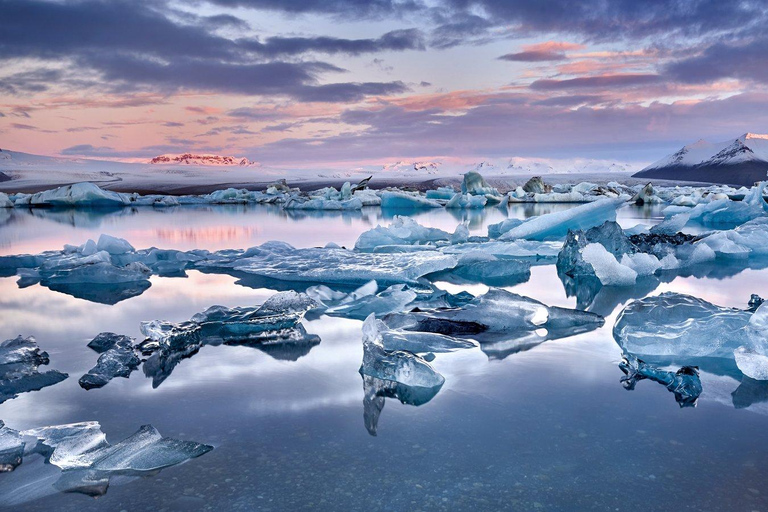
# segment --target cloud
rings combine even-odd
[[[534,90],[550,91],[574,89],[595,88],[604,88],[627,87],[652,84],[661,81],[662,77],[656,74],[614,74],[612,75],[606,75],[559,80],[553,79],[543,79],[534,81],[529,87]]]
[[[497,58],[501,60],[523,62],[558,61],[567,59],[566,55],[562,52],[548,51],[522,51],[524,52],[512,53],[503,55]]]
[[[295,57],[308,52],[355,54],[424,48],[423,37],[418,30],[411,29],[390,31],[377,39],[348,40],[328,37],[273,37],[264,43],[251,39],[231,40],[216,34],[210,30],[235,20],[218,17],[213,27],[205,25],[205,18],[196,19],[199,23],[176,23],[162,11],[164,3],[90,0],[62,3],[37,0],[5,0],[0,18],[0,60],[30,58],[46,61],[73,61],[67,72],[56,69],[40,69],[34,75],[21,73],[0,79],[0,91],[10,94],[46,91],[53,82],[62,83],[90,73],[94,78],[92,86],[98,85],[104,90],[122,94],[148,90],[170,94],[183,90],[251,95],[279,95],[302,101],[334,102],[359,100],[369,95],[397,94],[406,90],[402,83],[320,83],[325,74],[343,72],[338,66],[318,61],[297,61],[263,60],[287,56]]]
[[[355,19],[364,18],[379,18],[387,16],[396,16],[423,9],[422,3],[412,0],[209,0],[210,3],[226,7],[239,7],[262,10],[270,10],[296,14],[314,13],[321,14],[341,15]]]
[[[768,52],[768,37],[760,36],[753,39],[737,42],[719,42],[704,48],[702,52],[697,55],[675,61],[665,67],[666,74],[671,78],[684,83],[705,83],[724,78],[734,78],[768,84],[768,67],[766,59]]]
[[[402,29],[389,32],[376,39],[345,39],[333,37],[270,37],[263,43],[257,40],[240,39],[237,42],[240,47],[264,57],[271,58],[299,55],[312,52],[312,53],[357,55],[387,51],[426,50],[423,32],[417,29]]]
[[[557,33],[576,34],[590,41],[607,41],[644,38],[659,34],[679,34],[685,36],[700,36],[730,30],[740,30],[747,26],[763,24],[768,16],[761,2],[745,2],[738,0],[655,0],[651,2],[639,2],[635,0],[608,0],[596,2],[588,0],[445,0],[446,7],[459,11],[480,13],[496,26],[512,24],[517,26],[518,33]]]
[[[54,130],[42,129],[36,126],[20,123],[11,123],[11,127],[17,130],[33,131],[43,133],[57,133]]]
[[[499,57],[500,60],[524,62],[532,62],[555,61],[566,60],[567,58],[565,51],[583,49],[584,45],[575,43],[555,41],[544,41],[546,42],[523,46],[521,52],[505,54]]]
[[[184,124],[179,122],[175,122],[169,121],[170,122],[165,122],[161,124],[165,127],[182,127],[185,125]]]

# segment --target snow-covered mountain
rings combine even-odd
[[[247,166],[253,164],[247,158],[241,157],[225,156],[210,154],[199,154],[185,153],[177,155],[167,154],[158,156],[151,159],[149,163],[151,164],[170,165],[168,164],[177,165],[216,166]]]
[[[659,178],[686,181],[700,181],[750,186],[757,181],[765,180],[768,172],[768,135],[746,133],[738,138],[718,143],[713,143],[703,140],[685,146],[676,152],[648,166],[633,176],[635,177]]]

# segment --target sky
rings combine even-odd
[[[689,0],[203,0],[0,0],[0,148],[45,155],[140,160],[167,153],[201,152],[240,156],[269,165],[317,165],[445,158],[473,160],[508,157],[587,158],[650,163],[696,139],[727,140],[747,132],[768,133],[768,1]]]

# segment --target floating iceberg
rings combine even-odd
[[[667,292],[659,295],[631,302],[619,315],[613,330],[614,339],[625,352],[655,364],[666,364],[673,363],[698,366],[715,365],[720,372],[732,371],[734,363],[747,375],[754,378],[768,369],[761,364],[768,362],[765,356],[766,339],[765,328],[768,324],[768,308],[761,306],[754,311],[720,307],[698,298],[682,294]]]
[[[105,190],[92,183],[84,182],[60,187],[58,188],[20,197],[15,202],[15,206],[46,206],[50,207],[73,206],[112,207],[120,207],[130,205],[129,195]]]
[[[629,354],[623,358],[618,367],[626,374],[621,380],[623,387],[628,390],[633,390],[637,382],[644,379],[648,379],[663,385],[674,394],[676,401],[681,408],[696,406],[697,401],[702,392],[702,386],[697,367],[691,366],[684,366],[675,372],[660,370]]]
[[[285,203],[284,208],[288,210],[360,210],[363,206],[362,200],[356,197],[343,200],[339,200],[318,198],[312,198],[304,200],[294,196]]]
[[[79,385],[85,389],[100,388],[116,377],[128,378],[133,371],[137,369],[141,362],[134,350],[134,340],[126,336],[109,333],[101,333],[87,345],[100,353],[97,363],[91,370],[79,379]]]
[[[487,196],[483,195],[459,194],[455,194],[448,202],[445,206],[445,208],[452,209],[481,209],[485,207],[488,200]]]
[[[363,320],[371,314],[382,315],[402,310],[417,297],[417,293],[406,288],[404,284],[393,285],[377,294],[378,286],[374,280],[343,298],[327,309],[325,313],[330,316],[338,316]],[[365,293],[373,287],[373,293]]]
[[[461,187],[462,194],[467,194],[477,196],[484,196],[488,197],[491,204],[498,204],[501,200],[501,195],[497,189],[490,186],[482,176],[477,171],[470,171],[464,174],[464,175]]]
[[[443,309],[388,315],[383,320],[391,328],[399,328],[412,331],[432,332],[449,335],[469,335],[481,342],[512,338],[517,334],[523,336],[527,333],[545,328],[550,335],[566,330],[569,335],[590,331],[603,325],[605,319],[593,313],[557,307],[549,307],[536,300],[496,288],[491,288],[486,294],[476,297],[459,308]]]
[[[17,431],[5,426],[4,422],[0,419],[0,473],[12,471],[21,464],[25,445],[22,435]]]
[[[400,216],[395,216],[391,224],[387,227],[378,226],[361,234],[355,244],[355,249],[360,251],[371,252],[379,247],[386,246],[417,245],[438,242],[448,242],[451,238],[451,234],[439,229],[422,226],[410,217]]]
[[[382,332],[389,330],[384,323],[376,319],[375,315],[371,314],[365,321],[363,325],[363,343],[364,353],[363,360],[360,370],[361,374],[385,380],[398,382],[406,386],[440,390],[445,380],[443,376],[438,373],[423,359],[413,353],[401,350],[388,350],[384,348]]]
[[[374,254],[358,252],[340,248],[328,248],[296,249],[288,244],[277,242],[269,242],[260,246],[249,249],[229,262],[212,260],[198,263],[197,267],[209,268],[224,267],[249,274],[253,274],[277,280],[324,283],[362,284],[374,279],[381,284],[412,283],[424,275],[454,267],[458,261],[455,257],[438,253],[433,251],[397,254]]]
[[[49,364],[49,358],[47,353],[40,350],[33,337],[24,338],[19,336],[14,339],[10,339],[0,343],[0,403],[15,398],[21,393],[39,390],[58,383],[66,379],[69,375],[55,370],[51,370],[41,373],[37,367]]]
[[[146,358],[142,368],[145,375],[153,380],[153,387],[157,387],[168,377],[179,362],[196,354],[202,346],[224,344],[253,346],[276,358],[294,360],[305,354],[314,346],[320,343],[320,337],[307,333],[300,321],[308,310],[319,307],[318,303],[305,294],[288,291],[274,294],[259,307],[247,307],[229,308],[222,306],[213,306],[193,316],[191,320],[177,324],[158,320],[141,323],[141,330],[147,339],[136,347]]]
[[[639,206],[649,204],[662,203],[663,201],[656,193],[652,183],[648,183],[643,187],[632,197],[630,201],[635,204]]]
[[[517,239],[536,240],[552,240],[564,238],[569,230],[585,229],[602,224],[607,220],[616,220],[616,209],[624,203],[623,199],[602,199],[597,201],[561,211],[542,215],[525,220],[520,225],[513,227],[499,236],[499,240],[513,240]]]
[[[458,254],[458,262],[455,268],[431,274],[427,277],[432,280],[446,281],[455,284],[480,283],[492,286],[513,286],[528,281],[530,277],[531,262],[521,259],[500,257],[479,249],[473,251],[469,251]]]
[[[401,191],[385,191],[380,194],[381,200],[381,207],[387,209],[414,209],[437,208],[442,208],[441,204],[435,200],[427,198],[416,193],[412,193]]]

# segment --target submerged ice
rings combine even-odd
[[[16,471],[0,484],[0,505],[9,506],[17,505],[58,492],[75,492],[97,497],[106,493],[111,479],[116,476],[152,476],[162,469],[182,463],[205,454],[214,448],[210,445],[164,437],[151,425],[144,425],[134,434],[114,445],[109,443],[98,422],[91,421],[29,429],[19,432],[9,429],[0,423],[0,467],[5,471]],[[38,456],[44,457],[46,467],[59,469],[41,471],[42,467],[36,465]],[[25,471],[26,465],[35,470]]]

